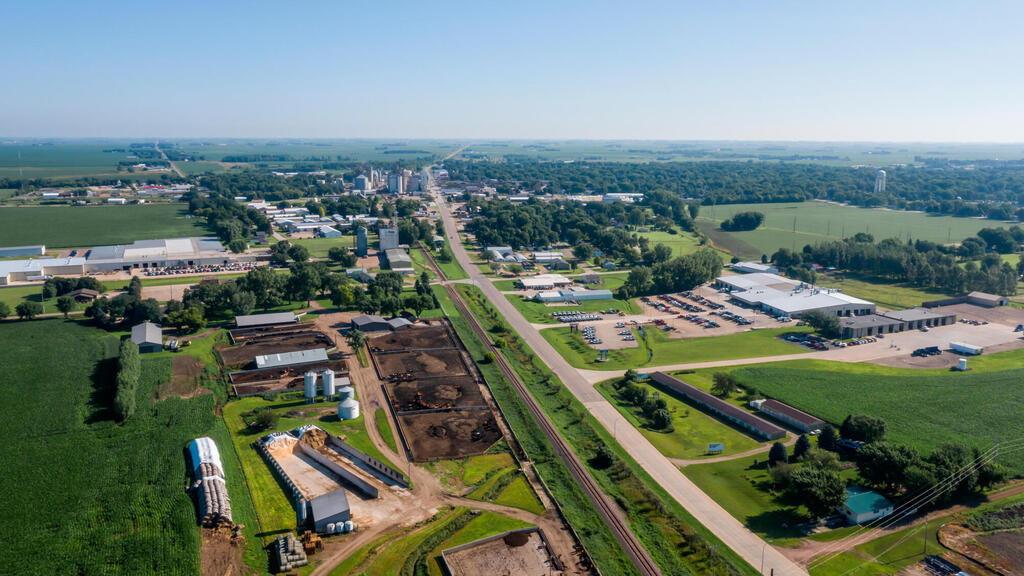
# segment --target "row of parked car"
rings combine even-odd
[[[912,352],[911,356],[916,357],[921,357],[937,355],[941,355],[942,353],[941,349],[935,345],[930,347],[920,348],[916,349]]]
[[[704,328],[715,328],[720,327],[720,324],[710,319],[701,317],[695,314],[689,314],[685,315],[679,315],[678,318],[687,320],[688,321]]]
[[[598,345],[602,343],[601,339],[596,337],[596,329],[592,326],[582,327],[581,332],[585,341],[592,345]]]
[[[814,350],[822,351],[829,349],[826,339],[815,335],[799,333],[800,334],[789,334],[784,338],[788,341],[804,345]]]
[[[724,305],[716,303],[701,296],[691,291],[687,291],[680,294],[684,297],[701,305],[714,310],[719,310],[724,309]]]
[[[732,312],[723,310],[719,311],[711,311],[710,314],[718,316],[742,326],[745,325],[749,325],[753,323],[753,321]]]
[[[832,344],[837,347],[844,348],[848,346],[853,346],[871,343],[876,342],[876,338],[872,337],[868,337],[849,341],[851,342],[841,342],[837,341]]]
[[[598,314],[575,312],[555,312],[551,315],[561,323],[575,323],[600,320],[603,318]]]

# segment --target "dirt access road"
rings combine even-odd
[[[623,448],[670,494],[700,522],[752,566],[783,576],[805,576],[807,571],[783,555],[745,527],[702,491],[662,454],[608,402],[597,392],[589,381],[566,361],[472,263],[458,235],[456,225],[446,202],[436,193],[434,198],[443,219],[446,237],[456,258],[476,285],[539,357],[562,381],[607,430],[622,428],[622,432],[618,439]]]

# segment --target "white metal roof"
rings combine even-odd
[[[305,350],[290,352],[264,355],[255,357],[255,361],[257,368],[265,368],[325,361],[328,359],[325,347],[315,349]]]
[[[296,315],[292,312],[282,312],[278,313],[274,313],[236,316],[236,327],[243,328],[265,326],[292,323],[296,322]]]

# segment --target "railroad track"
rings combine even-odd
[[[512,385],[542,430],[558,456],[565,464],[576,481],[582,488],[642,576],[662,576],[661,570],[630,529],[617,505],[602,491],[577,455],[567,444],[503,355],[493,344],[486,332],[469,310],[453,284],[443,284],[456,307],[494,357],[500,370]],[[447,282],[447,277],[436,263],[428,250],[421,245],[421,251],[429,264],[442,282]]]

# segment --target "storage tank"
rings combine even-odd
[[[348,397],[338,403],[338,415],[340,420],[351,420],[359,417],[359,403],[353,397]]]
[[[317,389],[317,373],[313,371],[307,371],[304,376],[304,396],[307,403],[311,403],[315,401]]]
[[[350,386],[348,382],[348,378],[341,378],[338,386],[336,390],[338,396],[338,400],[342,401],[348,398],[354,398],[354,388]]]
[[[350,532],[355,531],[355,526],[353,522],[351,521],[346,521],[344,524],[344,528],[345,532]]]
[[[307,504],[305,498],[299,498],[296,503],[296,514],[297,512],[298,525],[301,526],[306,523],[307,511]]]
[[[958,362],[958,365],[957,370],[962,371],[966,371],[967,369],[967,359],[965,358],[960,358]]]
[[[327,523],[326,528],[327,534],[334,534],[336,530],[336,524],[334,523]]]
[[[323,393],[326,399],[333,399],[336,392],[335,389],[335,375],[334,371],[330,369],[327,369],[322,372],[323,388]]]

